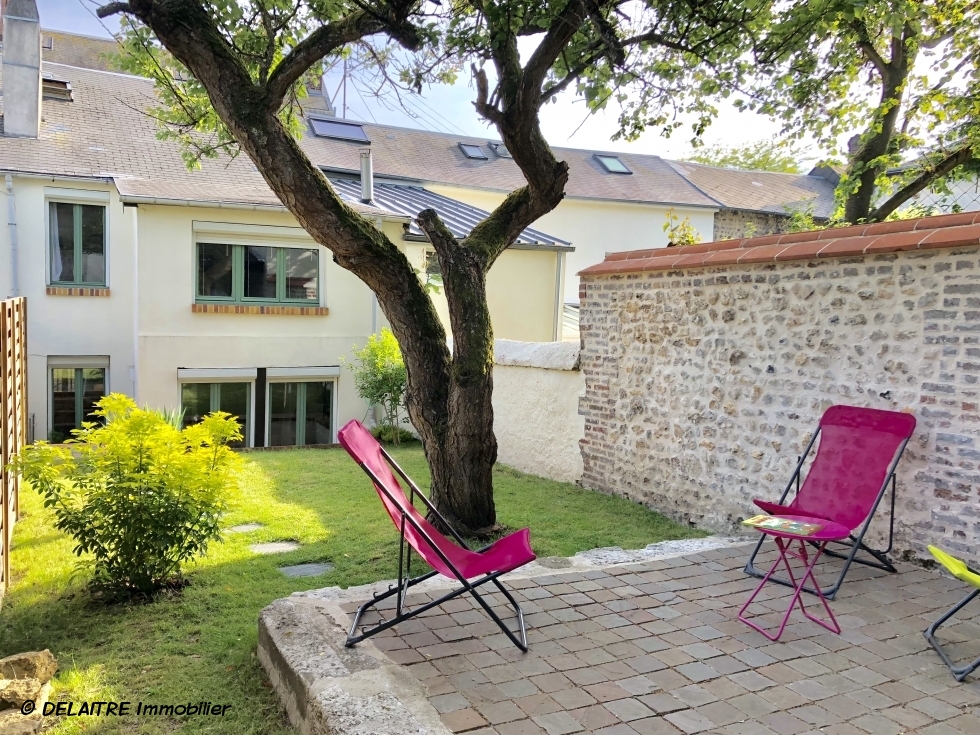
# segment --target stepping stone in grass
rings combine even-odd
[[[265,555],[270,554],[286,553],[298,550],[301,544],[291,541],[278,541],[276,542],[254,544],[249,547],[254,553]]]
[[[259,523],[248,523],[245,524],[234,526],[227,529],[227,532],[232,533],[246,533],[264,528],[264,525]]]
[[[278,570],[288,577],[311,577],[321,575],[333,570],[334,566],[329,563],[307,563],[303,564],[280,567]]]

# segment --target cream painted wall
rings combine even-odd
[[[565,274],[564,301],[568,303],[578,303],[578,272],[603,260],[607,252],[662,247],[667,246],[667,237],[663,229],[669,207],[660,205],[581,199],[565,198],[558,207],[535,222],[532,228],[570,242],[576,251],[568,254]],[[427,183],[427,189],[489,211],[503,201],[506,193]],[[705,242],[713,240],[714,209],[676,206],[673,211],[682,219],[687,215]]]
[[[229,368],[337,366],[350,357],[351,347],[363,345],[372,330],[373,295],[359,279],[333,262],[329,251],[316,245],[287,213],[140,205],[139,210],[139,302],[140,324],[139,347],[139,400],[153,406],[177,406],[181,398],[177,368]],[[329,307],[329,315],[319,316],[193,313],[195,244],[200,241],[261,244],[318,248],[321,272],[321,305]],[[356,393],[350,372],[342,368],[336,382],[338,410],[335,429],[353,418],[363,419],[367,408]],[[400,238],[401,224],[386,221],[383,226],[388,236]],[[379,325],[384,320],[378,311]]]
[[[18,263],[20,294],[28,298],[28,409],[35,419],[35,439],[47,438],[49,422],[49,378],[47,366],[49,356],[105,356],[109,357],[108,389],[132,394],[133,382],[130,368],[134,365],[132,292],[133,274],[133,210],[123,208],[113,187],[105,183],[15,177],[14,182],[19,250]],[[46,294],[49,275],[47,201],[73,201],[72,193],[80,203],[99,204],[84,198],[93,194],[105,197],[108,234],[107,255],[107,283],[110,297],[50,296]],[[9,237],[4,226],[2,251],[4,258],[0,270],[6,283],[4,295],[9,291]]]
[[[487,287],[491,319],[495,338],[534,342],[549,342],[555,339],[556,278],[558,274],[559,258],[557,252],[544,250],[538,251],[509,249],[502,254],[489,273]],[[406,254],[415,269],[423,270],[426,243],[404,243]],[[448,307],[444,292],[429,294],[449,335],[451,331]]]

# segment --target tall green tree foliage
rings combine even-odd
[[[941,190],[952,178],[975,172],[980,151],[980,4],[973,0],[793,0],[782,5],[759,45],[756,84],[742,105],[779,118],[789,136],[812,136],[826,151],[838,151],[841,138],[850,141],[843,155],[846,169],[838,188],[841,219],[851,223],[882,220],[927,187]],[[912,161],[897,175],[888,173],[900,164]]]
[[[555,157],[540,129],[539,109],[564,91],[580,95],[593,110],[619,102],[626,136],[652,126],[666,133],[676,128],[675,112],[694,112],[698,134],[715,114],[707,98],[738,75],[738,61],[751,45],[754,24],[767,14],[768,0],[617,0],[513,0],[506,2],[415,2],[408,0],[133,0],[111,3],[98,10],[101,17],[122,13],[128,24],[129,69],[155,79],[161,100],[154,113],[161,123],[161,134],[179,138],[192,165],[199,156],[245,153],[292,214],[317,242],[332,251],[335,262],[354,273],[374,291],[403,352],[408,378],[407,411],[423,443],[432,474],[432,496],[440,510],[462,533],[480,533],[496,524],[491,470],[497,456],[491,402],[493,337],[486,297],[486,271],[527,226],[561,203],[569,167]],[[463,239],[456,239],[432,209],[416,217],[439,259],[453,336],[451,352],[434,304],[402,251],[371,223],[345,204],[296,142],[301,81],[326,58],[356,49],[373,56],[386,79],[404,91],[468,71],[476,83],[475,113],[494,126],[526,180]]]

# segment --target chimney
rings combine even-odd
[[[9,0],[3,12],[3,66],[4,136],[38,138],[41,116],[41,38],[39,16],[35,0]]]
[[[360,169],[361,191],[361,200],[365,203],[371,203],[373,200],[374,189],[373,182],[373,171],[372,152],[370,147],[360,148]]]

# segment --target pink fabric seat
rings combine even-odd
[[[396,528],[400,528],[402,511],[406,512],[419,528],[411,524],[405,526],[405,538],[427,564],[444,576],[454,579],[458,578],[436,550],[434,545],[467,580],[494,572],[507,572],[533,561],[536,557],[530,545],[530,530],[525,528],[500,539],[481,553],[462,548],[441,535],[409,501],[382,453],[382,448],[366,428],[358,422],[352,420],[339,431],[338,437],[341,444],[358,463],[371,470],[374,476],[383,483],[386,493],[375,484],[375,488]]]
[[[826,411],[820,421],[820,442],[816,457],[800,490],[791,502],[785,505],[756,498],[755,504],[770,515],[797,515],[833,521],[853,531],[865,521],[873,509],[896,451],[912,434],[917,421],[911,414],[841,405],[835,405]]]
[[[756,498],[754,503],[767,514],[779,516],[795,516],[838,524],[849,531],[848,538],[829,542],[843,547],[843,552],[825,548],[824,554],[846,560],[836,583],[821,592],[828,599],[834,599],[852,562],[866,565],[892,572],[896,571],[887,556],[892,547],[895,494],[895,469],[916,425],[916,419],[908,413],[841,405],[835,405],[826,410],[790,481],[778,503]],[[863,539],[890,483],[891,487],[891,510],[888,548],[882,550],[870,548]],[[762,546],[764,536],[759,540],[746,565],[745,572],[761,578],[763,574],[753,563]],[[819,438],[816,455],[800,486],[805,461]],[[772,576],[771,581],[795,587],[787,578]],[[794,497],[786,501],[795,484],[798,490]],[[858,550],[871,559],[856,556]]]
[[[533,561],[536,557],[530,545],[530,530],[525,528],[513,533],[478,551],[469,550],[460,536],[453,532],[458,544],[451,541],[438,531],[413,504],[395,475],[396,471],[431,512],[445,522],[432,504],[386,452],[365,427],[356,421],[351,421],[338,432],[340,444],[369,476],[382,503],[401,536],[398,584],[360,606],[351,625],[346,645],[351,646],[364,639],[464,593],[469,593],[517,647],[527,652],[527,637],[522,610],[511,594],[500,582],[499,576]],[[411,611],[402,611],[408,588],[438,574],[460,582],[462,586]],[[516,636],[478,592],[476,588],[486,583],[493,583],[512,607],[517,616],[520,639]],[[396,595],[396,615],[357,635],[357,627],[363,614],[379,602]],[[411,564],[410,549],[415,551],[434,571],[409,579]]]

